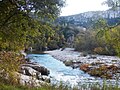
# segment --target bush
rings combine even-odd
[[[79,51],[85,51],[90,52],[88,51],[93,51],[94,48],[98,46],[98,43],[96,39],[96,32],[95,32],[91,30],[87,30],[85,31],[81,31],[77,37],[75,39],[75,49]]]
[[[18,82],[18,81],[15,75],[15,72],[18,72],[19,68],[21,63],[24,63],[24,60],[22,56],[21,55],[14,52],[10,52],[9,50],[9,52],[1,51],[0,54],[0,82],[7,84],[17,84]]]
[[[101,47],[98,47],[93,50],[95,52],[93,53],[100,54],[104,54],[105,50],[105,49]]]

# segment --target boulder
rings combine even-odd
[[[48,76],[50,72],[47,68],[44,67],[37,64],[24,64],[21,66],[25,66],[30,67],[35,70],[41,73],[41,75],[47,75]]]
[[[50,72],[51,71],[47,70],[47,68],[40,66],[33,66],[35,67],[31,67],[42,74],[40,75],[47,75],[48,76]]]
[[[36,74],[36,78],[39,80],[41,80],[45,82],[50,83],[50,77],[48,76],[38,74],[37,76]]]
[[[73,65],[73,61],[71,60],[67,60],[69,61],[64,61],[64,64],[67,66],[72,66]]]
[[[22,85],[27,85],[31,87],[32,87],[36,86],[34,87],[38,86],[41,87],[39,86],[49,84],[41,80],[39,80],[31,76],[29,76],[19,73],[16,72],[16,74],[19,78],[17,79],[19,79],[19,83]]]
[[[42,80],[48,83],[50,83],[50,77],[43,75],[42,76]]]
[[[22,66],[20,72],[21,73],[25,75],[32,76],[36,76],[38,74],[36,73],[40,73],[39,72],[30,67],[26,66]]]
[[[45,67],[38,65],[40,64],[34,63],[29,62],[25,64],[23,64],[22,63],[21,68],[19,72],[21,83],[23,83],[24,86],[25,83],[30,84],[34,82],[30,81],[31,79],[32,77],[33,79],[34,80],[38,82],[39,81],[43,81],[49,83],[50,83],[50,77],[46,76],[49,74],[49,69],[48,71]]]
[[[82,64],[81,66],[80,64],[80,69],[86,72],[90,69],[89,68],[90,64]]]

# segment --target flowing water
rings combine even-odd
[[[49,70],[50,70],[50,75],[49,75],[51,78],[52,83],[58,83],[62,81],[64,83],[71,85],[81,85],[86,84],[95,83],[99,82],[97,83],[101,83],[104,81],[100,78],[93,77],[86,73],[85,73],[82,71],[78,69],[74,69],[70,67],[64,65],[64,63],[59,61],[60,60],[57,60],[50,55],[48,54],[29,54],[28,57],[30,58],[31,62],[36,62],[45,67]]]

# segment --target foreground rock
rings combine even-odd
[[[63,50],[59,49],[60,50],[47,51],[44,53],[48,53],[50,54],[55,58],[65,63],[66,66],[70,66],[74,68],[79,68],[84,71],[90,74],[90,75],[102,77],[109,78],[116,78],[117,75],[120,75],[120,58],[119,58],[115,56],[96,55],[92,55],[79,52],[73,50],[75,49],[72,48],[67,48]],[[103,74],[104,73],[106,74]]]
[[[21,65],[21,70],[26,71],[27,72],[28,70],[30,71],[30,68],[32,72],[32,69],[33,69],[33,73],[34,71],[40,72],[41,73],[41,75],[47,75],[48,77],[49,73],[51,72],[49,70],[47,70],[47,68],[44,67],[39,65],[39,64],[36,63],[26,63],[26,64],[23,64]],[[29,73],[30,73],[30,72]]]
[[[50,77],[48,76],[50,72],[49,70],[44,67],[39,65],[40,64],[27,62],[26,64],[22,64],[20,68],[20,70],[17,74],[20,78],[20,83],[23,85],[28,85],[39,86],[43,84],[50,83]]]
[[[32,87],[41,87],[43,85],[49,84],[44,81],[40,80],[39,80],[35,77],[22,74],[17,72],[16,74],[19,80],[19,83],[22,85],[26,85]]]

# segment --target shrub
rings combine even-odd
[[[17,78],[16,80],[15,71],[16,73],[19,69],[21,63],[24,63],[24,60],[22,56],[21,55],[14,52],[10,52],[9,50],[9,52],[1,51],[0,54],[0,82],[10,84],[17,84],[18,82]]]
[[[93,50],[96,54],[103,54],[105,51],[105,49],[101,47],[98,47]]]

